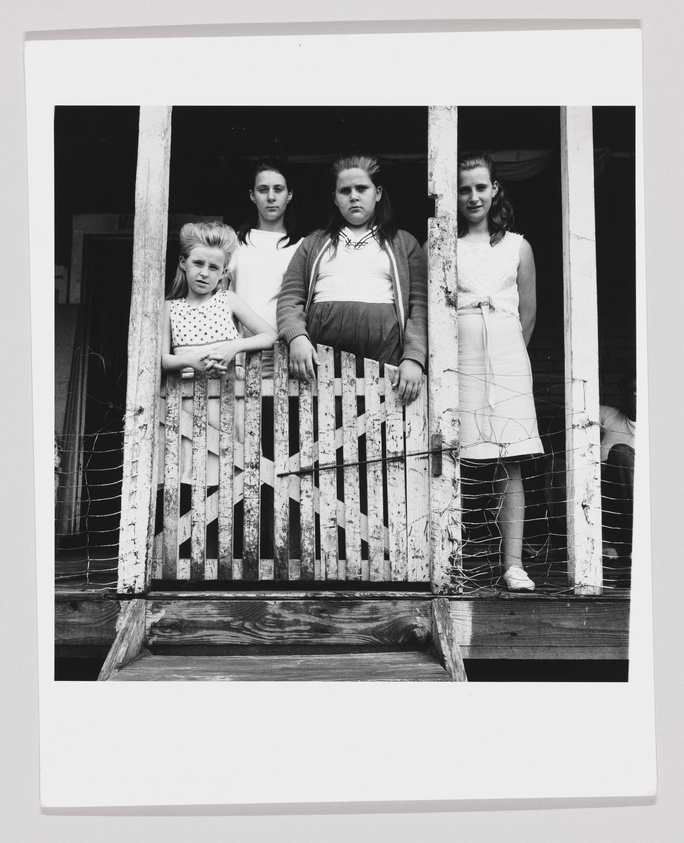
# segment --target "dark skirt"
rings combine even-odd
[[[398,320],[394,305],[359,302],[315,302],[310,309],[308,317],[308,333],[312,343],[325,345],[385,364],[399,365],[402,353]]]

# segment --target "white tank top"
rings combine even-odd
[[[495,246],[491,246],[488,241],[474,241],[467,237],[457,239],[458,310],[467,309],[486,303],[492,307],[512,314],[519,318],[519,300],[517,277],[520,258],[520,250],[523,239],[522,235],[508,232]]]

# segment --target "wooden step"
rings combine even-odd
[[[454,634],[448,602],[444,597],[418,601],[290,601],[177,599],[168,601],[135,598],[123,609],[117,623],[117,635],[98,678],[102,681],[176,680],[275,681],[466,681],[464,665]]]
[[[155,655],[147,652],[112,675],[109,681],[413,681],[450,681],[448,674],[434,656],[425,651],[318,654],[298,654],[177,656]]]
[[[222,599],[209,595],[186,599],[147,599],[145,629],[147,646],[187,646],[274,645],[303,646],[320,644],[345,646],[351,649],[356,646],[375,646],[380,649],[398,645],[412,650],[429,644],[432,625],[431,602],[423,598],[409,599],[264,599],[254,598]]]

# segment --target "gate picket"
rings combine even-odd
[[[205,575],[206,551],[206,501],[207,455],[207,376],[196,374],[194,379],[193,400],[192,470],[191,521],[191,580],[203,579]]]
[[[385,405],[381,405],[379,388],[380,382],[379,365],[377,361],[365,360],[364,374],[365,384],[365,441],[366,445],[367,513],[368,570],[364,572],[364,579],[375,581],[383,581],[389,578],[389,560],[385,561],[384,544],[383,486],[382,445],[382,411]]]
[[[334,353],[332,348],[319,345],[317,349],[319,359],[318,376],[318,449],[319,465],[328,466],[336,464],[335,435],[336,431],[335,408],[335,390]],[[338,580],[337,473],[337,469],[327,469],[319,472],[319,505],[321,558],[320,565],[320,579]]]
[[[181,372],[169,372],[166,381],[165,439],[164,466],[163,518],[162,579],[179,579],[177,571],[179,550],[178,534],[180,511],[180,427],[181,405]]]
[[[261,451],[261,365],[260,352],[248,354],[246,364],[244,410],[244,461],[243,484],[243,526],[242,575],[245,580],[258,580],[260,573],[259,567],[260,533],[260,473]]]
[[[220,426],[219,431],[219,483],[218,516],[218,578],[222,580],[233,580],[233,573],[234,487],[235,439],[235,368],[232,364],[221,384]]]
[[[396,367],[385,366],[386,447],[387,463],[386,467],[388,495],[388,511],[390,570],[390,580],[395,581],[407,580],[406,519],[406,494],[404,462],[401,458],[404,453],[404,435],[403,408],[396,391],[392,385],[396,376]]]
[[[408,580],[415,582],[428,581],[430,574],[428,546],[429,546],[429,467],[427,454],[428,446],[427,401],[427,390],[423,387],[417,399],[405,408],[406,428],[406,501],[408,553]],[[421,456],[408,456],[415,453]]]
[[[342,414],[343,432],[343,460],[346,467],[343,469],[345,547],[345,580],[357,580],[361,578],[361,545],[358,435],[357,385],[356,376],[356,356],[341,351]]]
[[[320,579],[320,569],[316,577],[315,554],[315,520],[314,497],[314,476],[313,472],[314,460],[313,398],[311,384],[302,382],[299,386],[299,437],[301,470],[307,472],[300,475],[300,578],[304,580]]]
[[[273,433],[274,443],[274,574],[275,580],[287,580],[289,576],[289,544],[290,478],[285,474],[289,469],[289,407],[288,388],[289,384],[287,347],[279,341],[274,348],[274,429]]]

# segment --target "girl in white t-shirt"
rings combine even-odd
[[[242,225],[238,231],[239,245],[229,269],[232,290],[272,327],[276,329],[276,306],[284,275],[300,240],[294,233],[294,220],[290,204],[292,200],[293,193],[285,165],[272,159],[263,159],[256,164],[249,194],[256,210],[256,219]],[[262,354],[262,376],[273,377],[273,353],[269,351]]]

